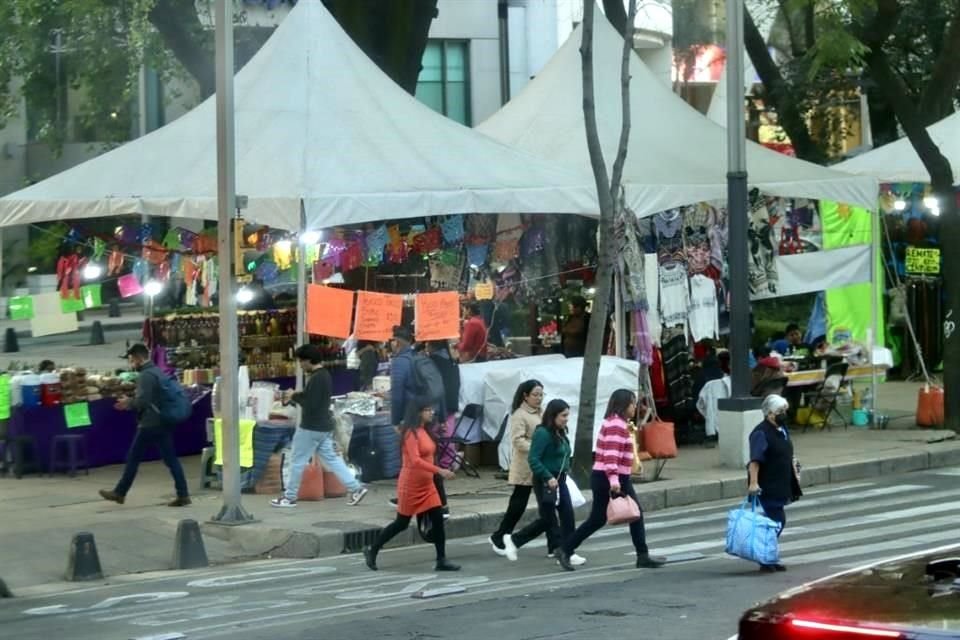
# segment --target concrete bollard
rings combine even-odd
[[[104,330],[101,321],[94,321],[91,327],[91,332],[89,346],[97,346],[105,344]]]
[[[172,569],[192,569],[209,567],[209,563],[199,525],[196,520],[186,519],[180,521],[177,528],[172,563]]]
[[[15,329],[11,327],[12,328],[7,328],[5,335],[4,349],[4,353],[12,353],[19,352],[18,338]]]
[[[0,578],[0,598],[12,598],[13,594],[6,585],[4,581]]]
[[[103,579],[103,575],[93,534],[88,532],[81,532],[73,536],[71,542],[66,577],[66,581],[82,581]]]
[[[121,317],[121,311],[118,299],[115,298],[110,301],[109,306],[108,317],[113,318],[117,318]]]

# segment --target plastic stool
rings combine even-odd
[[[24,474],[39,471],[36,453],[36,442],[34,436],[20,435],[6,440],[4,448],[4,467],[9,460],[10,465],[9,469],[17,479],[21,479]]]
[[[214,481],[217,480],[217,474],[213,468],[216,455],[216,448],[211,446],[203,448],[201,455],[200,466],[201,481],[200,486],[203,488],[209,488]]]
[[[77,469],[82,468],[89,476],[89,468],[85,435],[77,434],[56,435],[51,444],[49,467],[49,475],[54,475],[58,468],[68,469],[71,477],[75,476]],[[58,459],[58,453],[65,447],[67,456],[65,460]]]

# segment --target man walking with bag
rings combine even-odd
[[[292,460],[289,480],[282,496],[271,501],[272,506],[280,508],[295,508],[303,474],[313,455],[318,454],[323,465],[336,476],[349,492],[348,505],[357,506],[367,494],[368,489],[358,481],[334,447],[334,419],[331,411],[332,379],[330,373],[321,366],[322,354],[315,346],[309,344],[298,347],[295,356],[308,377],[303,392],[287,392],[285,402],[298,405],[301,410],[300,426],[296,428],[292,443]]]
[[[115,408],[119,410],[135,410],[138,415],[138,430],[128,453],[124,473],[114,490],[100,490],[98,494],[106,500],[122,504],[134,481],[147,449],[151,446],[157,447],[174,480],[177,497],[167,506],[180,507],[191,505],[191,501],[183,469],[175,451],[173,436],[175,427],[189,418],[192,405],[179,384],[160,370],[151,360],[148,349],[143,344],[136,344],[128,349],[126,356],[131,366],[138,374],[136,394],[134,398],[122,397],[118,398]]]

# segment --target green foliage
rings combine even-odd
[[[9,0],[0,4],[0,33],[5,34],[0,44],[0,126],[15,114],[21,97],[27,100],[31,138],[58,147],[67,141],[121,142],[129,138],[134,116],[138,74],[142,64],[147,64],[169,76],[178,66],[161,44],[147,17],[156,0]],[[72,101],[80,100],[76,121],[67,123],[67,97]]]

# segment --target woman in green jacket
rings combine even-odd
[[[516,554],[516,550],[541,532],[546,532],[550,540],[564,540],[574,531],[574,514],[569,493],[565,482],[571,459],[571,448],[567,435],[567,424],[569,417],[569,405],[561,399],[554,399],[549,402],[544,412],[541,425],[536,428],[531,441],[528,460],[533,476],[533,487],[539,509],[539,518],[522,530],[511,536],[505,534],[504,541],[508,556]],[[574,571],[570,558],[563,550],[561,545],[555,548],[555,556],[560,566],[567,571]]]

